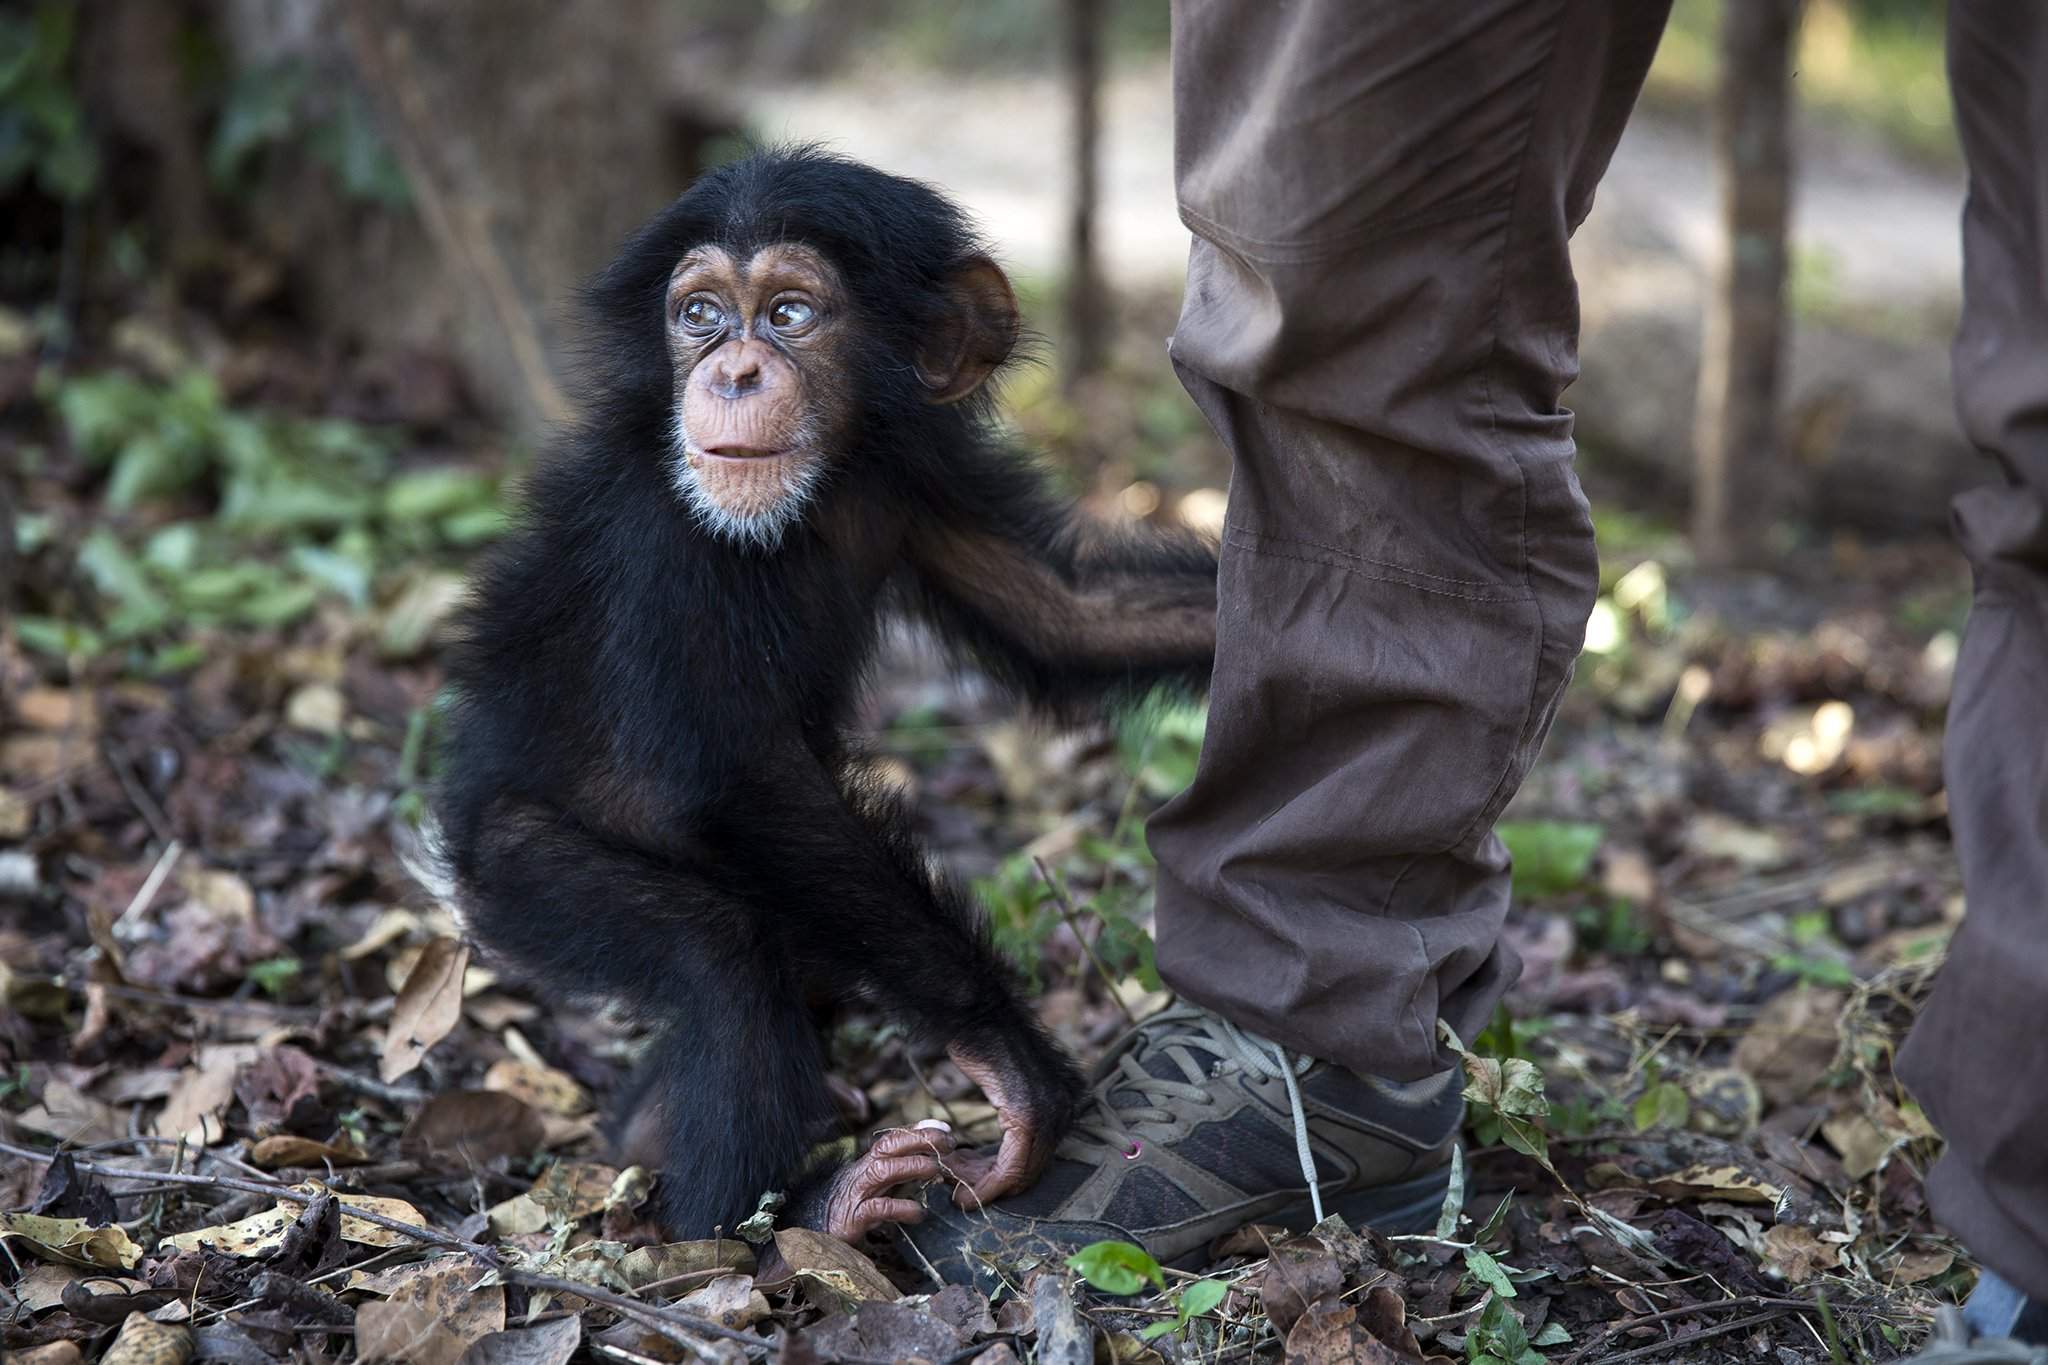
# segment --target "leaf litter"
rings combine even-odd
[[[453,919],[405,874],[430,750],[440,622],[460,593],[459,555],[428,553],[349,578],[345,599],[265,620],[212,597],[180,642],[174,605],[221,585],[180,583],[172,540],[139,557],[99,530],[149,539],[134,513],[107,514],[84,477],[39,476],[27,493],[57,531],[29,557],[12,606],[29,628],[0,633],[0,1342],[19,1360],[362,1359],[481,1362],[655,1359],[1551,1362],[1894,1359],[1970,1287],[1974,1265],[1930,1220],[1922,1179],[1939,1141],[1889,1070],[1962,908],[1940,797],[1938,733],[1956,622],[1925,604],[1960,599],[1961,574],[1945,546],[1831,546],[1792,556],[1772,583],[1731,590],[1622,521],[1602,527],[1611,638],[1583,661],[1546,754],[1501,825],[1518,878],[1507,931],[1526,968],[1500,1019],[1461,1048],[1471,1108],[1455,1199],[1432,1234],[1390,1239],[1332,1221],[1308,1233],[1242,1228],[1186,1273],[1107,1251],[1076,1265],[1006,1266],[1000,1292],[938,1286],[888,1237],[856,1249],[786,1228],[765,1241],[666,1242],[650,1215],[656,1174],[616,1162],[595,1117],[624,1087],[646,1037],[610,1014],[554,1009],[470,960]],[[905,636],[892,641],[867,723],[880,773],[912,796],[923,837],[977,885],[999,940],[1035,980],[1046,1024],[1087,1057],[1164,998],[1152,964],[1146,816],[1190,777],[1202,720],[1186,711],[1050,738]],[[991,1136],[994,1114],[953,1066],[858,1012],[830,1036],[836,1094],[855,1132],[941,1116],[972,1140]],[[1110,431],[1135,419],[1106,394],[1094,421],[1060,424],[1027,410],[1025,429]],[[1095,470],[1111,511],[1128,470]]]

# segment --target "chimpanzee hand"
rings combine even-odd
[[[924,1217],[924,1208],[917,1200],[888,1197],[888,1191],[900,1185],[935,1180],[946,1174],[957,1139],[942,1121],[928,1120],[911,1129],[886,1129],[876,1136],[868,1151],[841,1167],[811,1191],[800,1195],[787,1216],[791,1221],[850,1243],[858,1243],[867,1233],[887,1223],[913,1223]]]
[[[1029,1188],[1049,1163],[1071,1117],[1081,1085],[1070,1061],[1046,1044],[1032,1049],[1030,1055],[993,1061],[972,1044],[956,1043],[947,1048],[949,1057],[970,1080],[974,1081],[997,1111],[1003,1134],[995,1152],[969,1151],[956,1154],[948,1163],[948,1174],[956,1180],[955,1203],[968,1210]]]

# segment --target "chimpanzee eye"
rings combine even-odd
[[[684,323],[693,330],[708,331],[722,325],[725,319],[722,310],[715,301],[705,295],[694,295],[687,299],[683,305],[680,315]]]
[[[779,330],[799,330],[809,325],[817,315],[813,306],[800,300],[789,299],[776,303],[771,311],[770,318],[771,325]]]

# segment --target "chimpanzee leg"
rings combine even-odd
[[[818,1042],[798,982],[751,908],[734,902],[687,869],[605,843],[548,811],[501,812],[470,868],[462,869],[473,931],[497,955],[557,989],[618,997],[660,1032],[638,1084],[663,1150],[663,1207],[672,1229],[680,1236],[708,1235],[714,1225],[729,1229],[753,1210],[757,1197],[791,1175],[832,1117]]]

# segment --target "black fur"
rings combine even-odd
[[[946,407],[929,404],[912,365],[918,342],[945,318],[947,271],[979,249],[960,213],[930,188],[812,150],[760,154],[707,175],[632,238],[587,293],[595,318],[585,413],[530,480],[521,525],[482,566],[450,672],[452,700],[436,811],[471,930],[491,952],[557,992],[615,997],[664,1030],[645,1080],[666,1132],[665,1212],[678,1236],[731,1226],[796,1169],[830,1116],[808,998],[873,999],[932,1043],[964,1042],[1000,1059],[1046,1125],[1064,1125],[1080,1086],[1074,1069],[1022,1003],[967,894],[930,871],[900,812],[853,776],[843,733],[887,603],[907,603],[1024,696],[1064,709],[1208,680],[1208,651],[1148,664],[1053,657],[1024,645],[997,612],[964,600],[915,553],[933,532],[958,529],[1019,546],[1075,587],[1100,574],[1143,575],[1213,601],[1214,556],[1190,539],[1083,537],[1067,508],[994,437],[986,393]],[[814,505],[773,551],[726,542],[699,527],[670,484],[671,413],[680,385],[664,345],[664,292],[673,263],[691,246],[715,242],[741,254],[779,240],[817,247],[845,280],[865,347],[854,378],[854,432]]]

